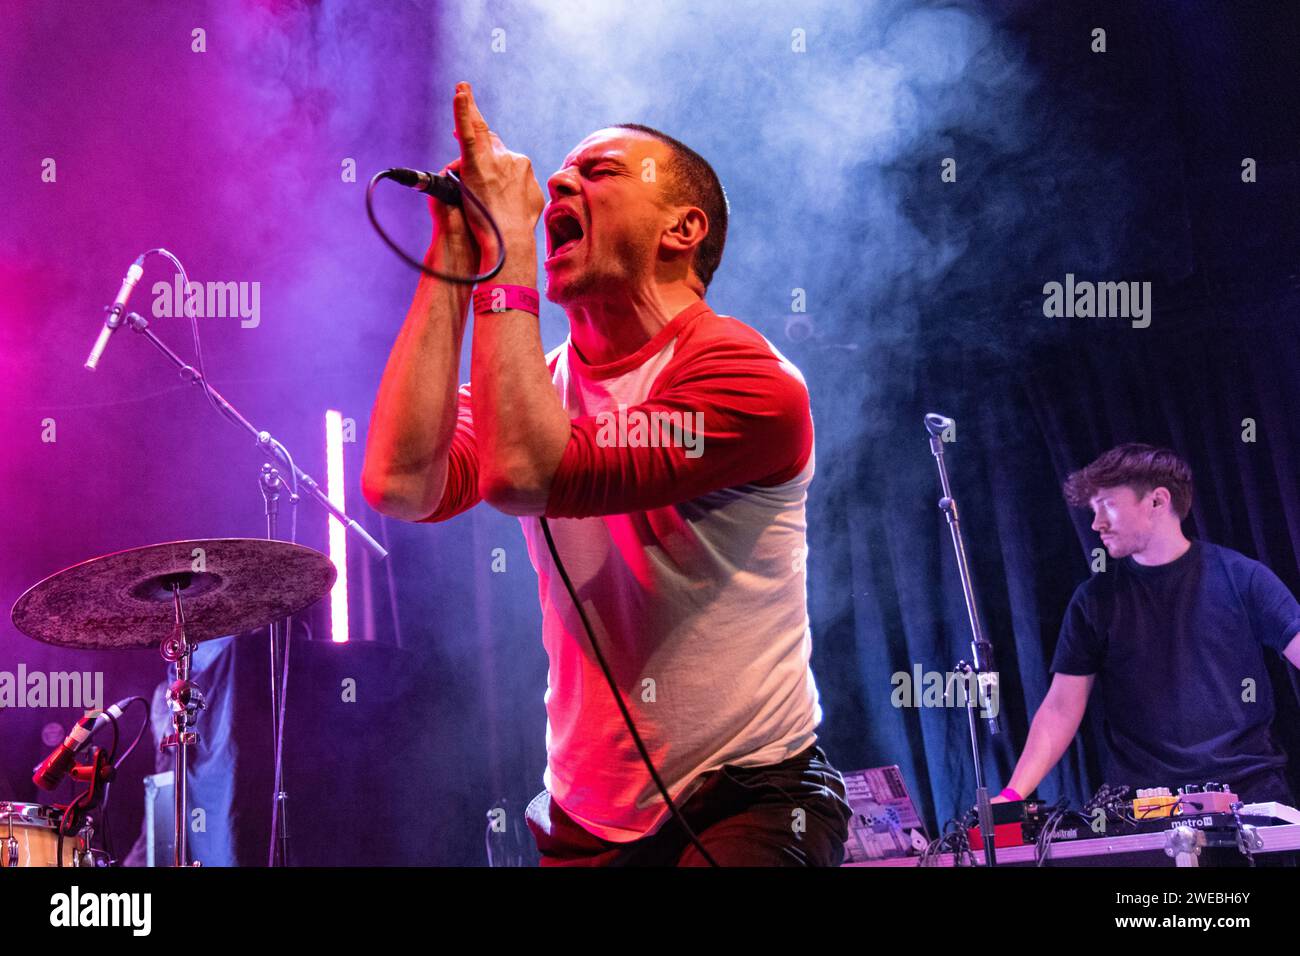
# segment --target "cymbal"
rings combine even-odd
[[[14,625],[27,636],[50,644],[79,649],[156,648],[174,629],[173,582],[179,583],[187,638],[192,643],[255,629],[298,612],[325,596],[336,579],[336,570],[327,556],[303,545],[263,539],[228,538],[169,542],[131,549],[95,558],[58,572],[26,590],[11,610]]]

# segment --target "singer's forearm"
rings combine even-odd
[[[553,387],[541,340],[538,318],[526,312],[508,310],[498,313],[476,313],[472,354],[472,401],[480,461],[480,493],[491,505],[510,514],[543,514],[552,478],[563,455],[570,433],[570,419]],[[536,246],[531,235],[507,244],[506,266],[491,282],[537,288]]]
[[[425,517],[437,507],[445,482],[447,453],[455,430],[459,365],[470,298],[469,287],[423,276],[385,368],[371,418],[362,481],[363,492],[368,502],[379,512],[409,521]],[[464,259],[456,263],[433,252],[425,260],[443,271],[468,272]]]

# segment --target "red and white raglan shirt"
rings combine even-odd
[[[806,602],[806,492],[814,473],[813,428],[806,385],[800,372],[763,336],[732,317],[716,315],[702,299],[679,313],[637,352],[605,365],[587,365],[568,340],[546,356],[554,386],[572,420],[570,437],[551,487],[546,513],[556,547],[645,745],[674,801],[693,793],[702,773],[727,765],[754,766],[780,762],[813,744],[822,713],[810,663],[811,639]],[[609,841],[628,842],[656,830],[668,813],[621,716],[572,600],[552,560],[537,517],[520,518],[538,579],[548,671],[545,786],[562,809],[588,831]],[[449,519],[478,502],[478,463],[468,386],[460,387],[457,428],[450,447],[446,488],[438,508],[426,521]]]

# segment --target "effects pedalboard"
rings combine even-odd
[[[1175,795],[1167,788],[1139,789],[1131,800],[1105,811],[1075,812],[1057,824],[1048,842],[1073,841],[1153,832],[1186,826],[1210,832],[1235,833],[1239,821],[1230,808],[1239,798],[1222,783],[1183,786]],[[1056,808],[1041,801],[1023,800],[992,805],[996,849],[1036,844]],[[1240,824],[1259,827],[1285,823],[1300,823],[1300,812],[1280,804],[1250,804],[1240,810]],[[981,851],[984,845],[979,825],[968,829],[971,850]]]

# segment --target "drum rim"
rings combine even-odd
[[[0,801],[0,824],[12,822],[18,825],[25,825],[29,826],[38,825],[53,828],[57,827],[57,811],[52,807],[41,804],[30,803],[18,801]]]
[[[16,833],[18,828],[48,832],[57,836],[60,812],[52,806],[16,801],[0,801],[0,841]],[[88,817],[76,833],[64,838],[77,850],[88,850],[94,833],[94,821]],[[24,838],[36,838],[35,833],[27,833]]]
[[[0,801],[0,827],[7,828],[10,823],[17,826],[42,827],[57,830],[61,812],[52,806],[18,801]],[[93,831],[93,819],[87,819],[75,835],[79,838]]]

